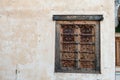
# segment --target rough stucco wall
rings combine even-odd
[[[114,26],[114,0],[62,0],[0,0],[0,80],[89,80],[115,80],[115,71],[114,62],[115,64],[114,57]],[[103,74],[84,74],[78,73],[80,74],[62,73],[55,73],[54,70],[55,45],[55,23],[52,19],[53,14],[80,14],[78,15],[85,14],[101,14],[104,16],[104,20],[101,23],[101,73]],[[16,71],[17,69],[17,73],[16,75]]]

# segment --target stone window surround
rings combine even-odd
[[[100,22],[101,20],[103,20],[103,16],[102,15],[54,15],[53,18],[54,21],[99,21]],[[56,61],[55,63],[55,72],[71,72],[71,71],[63,71],[63,70],[59,70],[56,68],[57,63],[59,63],[56,61],[57,60],[57,58],[55,58],[55,61]],[[92,73],[100,73],[100,64],[99,64],[99,70],[95,72],[92,72]],[[74,72],[75,74],[77,72],[81,73],[81,71],[72,71],[72,73]],[[89,72],[85,72],[85,73],[89,73]],[[99,60],[99,63],[100,63],[100,60]],[[84,74],[84,71],[83,71]],[[99,44],[100,45],[100,43]],[[99,53],[100,54],[100,53]],[[99,56],[100,57],[100,56]],[[57,62],[57,63],[56,63]],[[91,72],[90,72],[91,73]]]

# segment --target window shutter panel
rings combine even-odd
[[[116,66],[120,66],[120,37],[116,37]]]

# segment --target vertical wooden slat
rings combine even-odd
[[[79,69],[80,68],[79,65],[80,65],[79,62],[80,59],[79,52],[77,52],[76,57],[77,61],[76,62],[76,68]],[[81,41],[80,40],[79,36],[80,32],[79,27],[78,25],[74,25],[76,26],[76,32],[78,35],[76,39],[77,42]],[[80,46],[78,44],[76,50],[79,51],[80,51],[80,47],[79,49]]]

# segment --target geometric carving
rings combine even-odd
[[[94,47],[96,46],[92,45],[89,45],[85,44],[87,45],[81,45],[80,48],[80,52],[94,52],[95,51]]]
[[[68,35],[64,35],[63,37],[63,41],[74,41],[74,36]]]
[[[80,41],[81,43],[86,42],[84,43],[89,42],[93,42],[94,41],[92,36],[80,36]]]
[[[75,61],[71,60],[62,60],[62,67],[75,67]]]
[[[66,60],[69,59],[75,60],[75,53],[62,53],[62,59],[65,59],[63,60],[67,59]]]
[[[96,61],[95,57],[96,59],[95,52],[95,44],[94,45],[89,43],[95,43],[95,27],[94,25],[90,25],[86,24],[84,25],[79,25],[80,27],[80,43],[85,43],[84,45],[82,44],[80,46],[80,68],[92,68],[90,69],[95,68],[95,59]]]
[[[81,53],[80,56],[80,60],[83,61],[95,61],[95,54],[83,53]]]
[[[75,29],[74,25],[62,25],[63,33],[71,33],[69,34],[74,33],[74,27]]]
[[[80,25],[80,30],[81,34],[92,34],[94,32],[93,27],[94,29],[94,25],[84,24],[85,25]]]
[[[82,61],[84,62],[80,62],[80,67],[83,68],[89,68],[94,69],[95,67],[95,66],[94,62],[88,62],[90,61],[86,62]]]
[[[62,48],[63,51],[75,51],[76,49],[76,45],[74,44],[67,44],[63,43]]]
[[[62,56],[61,60],[65,60],[63,61],[62,62],[63,67],[71,67],[75,66],[76,61],[75,63],[75,61],[71,61],[69,60],[74,60],[78,59],[79,60],[80,68],[93,68],[94,65],[95,67],[95,45],[89,44],[91,43],[95,43],[95,26],[93,25],[85,24],[81,24],[77,25],[79,24],[69,25],[70,24],[66,25],[62,25],[61,29],[62,31],[62,33],[60,33],[64,35],[61,35],[62,40],[62,42],[68,42],[68,43],[64,43],[61,45],[62,49],[62,51],[65,51],[61,53],[63,54],[61,54]],[[78,45],[69,43],[69,42],[76,42],[78,41],[79,43],[80,41],[80,46],[79,48],[81,49],[78,49]],[[77,52],[75,51],[80,50],[77,54],[75,53],[71,53],[73,52]],[[78,36],[74,36],[75,33],[77,33],[77,35],[80,35]],[[76,28],[77,30],[81,30],[77,32],[76,32]],[[79,56],[78,58],[75,56]],[[76,25],[77,27],[77,28],[75,27]],[[84,43],[86,44],[81,44]],[[77,41],[75,40],[77,39]]]

